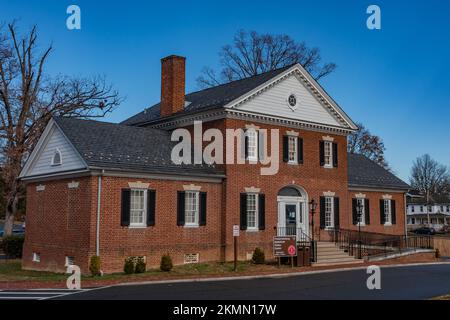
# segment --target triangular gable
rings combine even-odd
[[[32,177],[58,173],[74,171],[87,168],[86,164],[79,154],[61,130],[52,119],[47,126],[38,143],[26,163],[19,177],[22,178]],[[57,149],[60,154],[62,161],[61,165],[52,165],[52,159]]]
[[[296,65],[281,74],[236,100],[230,103],[225,107],[253,113],[319,124],[343,128],[350,130],[356,130],[357,126],[320,86],[300,65]],[[288,103],[288,97],[293,94],[297,100],[297,106],[291,107]]]

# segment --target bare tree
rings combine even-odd
[[[233,44],[224,46],[220,53],[220,63],[222,68],[219,74],[209,67],[205,67],[202,71],[203,74],[197,79],[198,86],[204,88],[213,86],[257,75],[269,71],[297,63],[301,64],[316,80],[318,80],[334,71],[337,66],[333,63],[322,63],[320,51],[318,48],[310,48],[306,46],[305,42],[297,42],[287,35],[282,35],[260,34],[254,31],[248,33],[242,30],[237,32],[234,38]]]
[[[101,117],[115,108],[121,102],[118,93],[105,83],[104,78],[100,77],[89,79],[70,78],[61,76],[54,78],[47,76],[44,71],[46,62],[52,50],[52,46],[40,51],[37,42],[37,30],[35,26],[24,36],[19,36],[15,22],[4,26],[0,26],[0,142],[2,166],[2,175],[4,182],[5,214],[5,235],[11,234],[14,220],[17,216],[19,200],[24,196],[24,188],[18,178],[24,162],[38,140],[46,125],[52,116],[89,117]]]
[[[385,148],[384,144],[382,140],[379,136],[373,135],[370,132],[362,123],[357,123],[359,130],[353,133],[348,136],[348,152],[353,154],[355,153],[364,155],[386,169],[389,169],[389,166],[385,158],[384,152]]]
[[[447,167],[432,159],[430,155],[426,154],[416,159],[411,170],[410,185],[425,195],[427,204],[428,206],[430,203],[431,195],[437,194],[450,193],[450,173]],[[427,209],[428,224],[431,225],[430,216]]]

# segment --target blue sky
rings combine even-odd
[[[197,90],[196,79],[204,66],[217,67],[219,51],[222,45],[229,43],[238,29],[272,33],[285,33],[296,39],[320,48],[324,61],[334,62],[339,66],[336,71],[320,82],[328,92],[354,120],[364,123],[372,132],[381,136],[385,142],[387,159],[396,173],[407,181],[412,162],[417,156],[427,153],[440,162],[450,167],[449,127],[450,123],[450,79],[449,2],[436,0],[418,1],[365,1],[361,0],[333,1],[233,1],[113,1],[57,0],[21,1],[1,0],[0,22],[18,19],[18,24],[23,31],[34,24],[38,24],[41,46],[52,43],[55,49],[48,63],[48,73],[81,76],[104,74],[126,99],[120,107],[107,117],[108,121],[119,122],[160,100],[160,58],[170,54],[187,56],[187,92]],[[371,31],[366,28],[366,8],[372,4],[380,5],[382,17],[382,30]],[[81,7],[82,30],[70,31],[66,28],[66,9],[71,3]]]

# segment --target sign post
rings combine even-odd
[[[296,236],[276,236],[274,237],[273,246],[273,251],[274,257],[278,258],[279,262],[279,266],[281,257],[290,257],[291,259],[291,265],[293,268],[294,264],[294,257],[297,256]]]
[[[233,225],[233,230],[234,248],[234,271],[237,271],[237,254],[238,250],[237,245],[237,238],[239,237],[240,229],[239,225]]]

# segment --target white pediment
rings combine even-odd
[[[340,127],[344,126],[342,122],[323,104],[318,99],[305,85],[294,72],[287,77],[264,91],[236,107],[237,110],[268,115],[296,120]],[[296,108],[292,108],[289,104],[288,99],[290,95],[295,95],[297,102]]]

